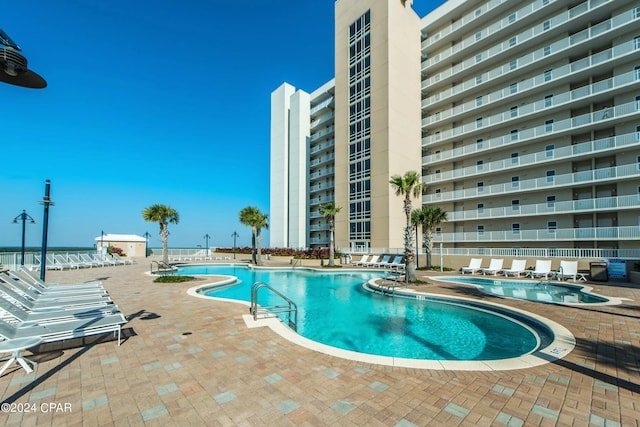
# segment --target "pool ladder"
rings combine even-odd
[[[150,273],[153,274],[158,273],[165,274],[169,272],[174,272],[178,269],[173,266],[167,264],[162,261],[160,261],[152,260],[150,266]],[[154,264],[155,264],[157,268],[154,272],[153,266],[154,268]]]
[[[250,313],[256,321],[260,315],[260,318],[274,317],[279,313],[288,313],[288,325],[294,330],[297,330],[297,305],[290,299],[267,284],[261,281],[258,281],[253,284],[251,288],[251,298]],[[258,291],[263,288],[280,297],[287,304],[268,306],[258,306]]]

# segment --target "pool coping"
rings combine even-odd
[[[462,297],[427,293],[404,288],[402,292],[414,295],[423,295],[430,298],[471,303],[476,306],[480,304],[498,308],[502,311],[513,312],[520,316],[527,317],[543,325],[550,330],[554,337],[551,343],[543,348],[539,348],[530,353],[513,358],[495,360],[471,361],[458,361],[402,358],[397,357],[373,355],[342,349],[317,342],[300,335],[275,317],[254,319],[252,315],[246,313],[242,316],[247,328],[268,327],[274,332],[292,343],[313,351],[348,360],[394,367],[440,370],[475,371],[498,371],[524,369],[538,366],[561,359],[570,353],[576,347],[576,339],[568,329],[556,322],[537,314],[516,308],[486,301]],[[238,280],[236,276],[220,275],[215,276],[223,278],[217,281],[196,286],[188,289],[187,294],[193,297],[230,303],[235,303],[250,307],[250,302],[206,296],[201,291],[206,288],[225,286]],[[379,279],[373,279],[369,283],[373,282]]]
[[[445,280],[448,278],[457,278],[462,276],[435,276],[430,278],[443,283],[449,283],[474,287],[485,294],[500,298],[528,301],[536,303],[552,304],[575,307],[596,307],[620,305],[624,301],[629,299],[598,294],[592,291],[594,287],[575,283],[568,283],[556,281],[550,281],[548,284],[568,288],[568,286],[578,288],[581,292],[609,300],[605,302],[587,303],[576,303],[557,301],[540,301],[495,294],[485,291],[481,285]],[[492,276],[488,277],[484,276],[464,276],[466,278],[471,278],[502,281],[506,281],[510,278],[503,278]],[[517,280],[513,279],[513,281],[520,281],[526,283],[533,283],[537,281],[524,279]]]

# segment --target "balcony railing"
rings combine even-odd
[[[488,11],[496,8],[508,0],[491,0],[484,4],[472,12],[465,15],[460,19],[436,33],[427,37],[422,43],[422,47],[423,49],[445,37],[446,37],[484,14]],[[542,0],[539,0],[532,4],[538,4],[540,8],[542,5]]]
[[[327,150],[332,149],[335,145],[335,141],[332,139],[327,141],[316,145],[311,146],[309,152],[311,155],[314,154]]]
[[[334,133],[334,126],[332,125],[323,130],[316,132],[311,135],[310,140],[312,142],[317,140],[321,138]]]
[[[538,101],[520,106],[515,117],[510,110],[491,117],[492,124],[496,124],[547,110],[552,107],[556,107],[610,91],[618,90],[623,87],[631,84],[640,83],[640,74],[636,70],[629,72],[566,92],[555,95],[549,100],[542,99]],[[456,107],[444,110],[426,117],[422,121],[422,126],[436,125],[438,122],[451,120],[462,114],[484,109],[488,103],[514,96],[508,87],[493,93],[493,98],[480,104],[475,101],[470,101]],[[542,75],[519,83],[517,95],[547,83]]]
[[[330,189],[334,189],[335,185],[336,184],[332,181],[328,183],[323,183],[312,185],[310,187],[310,192],[314,192],[319,191]]]
[[[632,133],[626,134],[580,143],[571,146],[555,148],[552,153],[547,151],[510,159],[506,161],[500,161],[483,164],[484,171],[495,170],[495,166],[500,165],[503,167],[531,165],[542,162],[554,161],[561,157],[572,156],[570,157],[587,155],[600,152],[613,150],[634,145],[640,142],[640,135],[637,131]],[[437,162],[445,162],[454,159],[459,162],[462,157],[479,153],[485,153],[497,147],[483,142],[482,148],[478,148],[477,144],[470,144],[461,147],[432,154],[423,157],[423,166],[425,167]],[[510,138],[501,146],[510,146],[523,143],[521,138],[516,139]],[[540,157],[544,154],[544,159]],[[443,174],[441,179],[445,179]]]
[[[620,118],[624,116],[640,113],[640,104],[636,101],[618,105],[598,111],[577,116],[562,120],[556,121],[549,125],[545,124],[536,127],[520,130],[518,134],[518,138],[520,142],[527,139],[545,136],[549,136],[567,131],[573,131],[579,127],[601,122]],[[499,117],[493,116],[491,117],[483,118],[481,122],[473,122],[451,129],[441,131],[423,138],[423,146],[441,142],[451,138],[456,138],[482,130],[501,122]],[[513,141],[510,134],[483,141],[483,145],[494,147],[501,146]]]
[[[332,95],[331,97],[315,106],[310,109],[310,115],[313,115],[323,109],[331,106],[334,102],[334,98]]]
[[[637,164],[631,164],[614,167],[597,169],[547,177],[538,178],[514,182],[508,182],[486,186],[423,195],[423,203],[434,203],[446,201],[460,201],[461,199],[494,196],[502,196],[507,194],[511,194],[571,186],[601,183],[608,181],[619,181],[623,179],[640,177],[640,170]]]
[[[609,197],[553,202],[548,202],[536,204],[501,207],[448,212],[448,221],[459,221],[504,218],[547,215],[583,213],[588,212],[613,210],[636,209],[640,208],[640,196],[636,195],[629,195],[625,196]]]
[[[640,226],[625,226],[623,227],[573,228],[549,230],[545,229],[531,230],[522,230],[515,232],[511,230],[501,231],[441,233],[434,235],[433,240],[436,243],[441,242],[446,243],[450,242],[454,243],[473,242],[537,242],[560,241],[633,240],[640,240]]]
[[[624,12],[598,24],[566,38],[556,41],[548,46],[551,53],[546,52],[543,47],[517,59],[518,67],[512,70],[509,63],[481,74],[482,82],[477,82],[473,80],[467,80],[461,85],[456,85],[454,89],[456,93],[478,85],[512,71],[521,73],[523,67],[541,60],[556,57],[566,57],[569,49],[573,49],[579,44],[590,42],[595,38],[607,32],[614,30],[638,20],[632,8]],[[540,36],[546,30],[541,25],[529,29],[517,36],[518,43],[512,46],[509,45],[509,39],[481,53],[485,63],[493,57],[507,50],[517,50],[524,41]],[[477,64],[474,56],[426,79],[422,83],[422,89],[427,91],[429,87],[458,74]],[[634,44],[629,41],[631,48]]]
[[[315,172],[311,173],[309,176],[310,179],[315,179],[331,175],[333,175],[335,171],[333,167],[329,168],[328,168]]]
[[[328,162],[332,162],[335,158],[334,153],[329,154],[316,159],[311,160],[309,164],[311,167],[320,165]]]
[[[330,121],[333,121],[335,115],[332,111],[330,114],[327,114],[323,116],[318,119],[311,121],[310,126],[311,130],[317,127],[318,126]]]
[[[320,204],[324,204],[328,202],[332,202],[335,200],[333,195],[329,196],[321,197],[314,197],[310,199],[309,200],[309,204],[310,206],[314,206]]]
[[[568,146],[560,147],[507,159],[499,160],[478,165],[437,173],[432,172],[424,175],[423,182],[431,184],[438,183],[455,179],[472,177],[492,173],[505,171],[511,169],[520,169],[527,166],[533,166],[570,159],[574,159],[581,156],[586,156],[640,144],[640,133],[633,133],[586,142]],[[453,150],[445,153],[448,158],[452,158],[451,151],[465,151],[463,150]],[[519,139],[513,142],[518,143]],[[460,156],[468,153],[461,153]]]
[[[428,60],[423,62],[423,70],[465,49],[479,42],[475,34],[481,33],[480,40],[497,33],[501,30],[510,26],[516,26],[525,18],[530,15],[543,9],[543,5],[541,0],[529,4],[518,10],[509,16],[505,17],[499,21],[495,22],[487,27],[475,32],[474,35],[467,38],[449,48],[439,52]],[[601,0],[599,1],[586,1],[550,19],[554,27],[561,25],[591,10],[604,4],[609,3],[614,0]]]

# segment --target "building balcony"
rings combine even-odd
[[[528,167],[543,165],[561,161],[576,160],[582,157],[589,157],[607,152],[618,151],[634,146],[640,146],[640,135],[636,132],[633,133],[586,142],[568,146],[560,147],[507,159],[500,160],[438,173],[430,173],[423,176],[423,183],[434,184],[454,180],[476,177],[487,174],[493,174],[514,169],[522,169]],[[451,158],[455,157],[457,162],[461,160],[461,156],[469,153],[464,153],[457,156],[452,152],[464,150],[452,150],[441,154]],[[520,142],[516,140],[514,144]]]
[[[311,185],[309,189],[311,193],[319,191],[333,190],[336,184],[332,181],[327,183],[322,183]]]
[[[613,95],[620,90],[629,90],[629,85],[640,84],[640,72],[634,70],[606,79],[564,93],[554,94],[552,99],[548,100],[542,99],[538,101],[519,106],[516,117],[514,117],[510,110],[491,117],[492,125],[529,115],[546,112],[553,108],[557,108],[581,100],[589,100],[595,95]],[[478,101],[470,101],[458,106],[441,111],[424,118],[421,126],[434,126],[439,123],[454,120],[461,120],[461,116],[468,114],[479,114],[491,104],[501,100],[507,101],[511,98],[523,95],[555,80],[545,82],[543,75],[536,78],[520,81],[517,92],[513,92],[507,87],[482,98],[482,102]]]
[[[562,120],[555,121],[550,125],[545,124],[536,127],[520,130],[517,137],[520,142],[531,138],[554,137],[567,132],[575,133],[577,129],[608,121],[612,121],[640,113],[640,104],[636,101],[618,105],[598,111],[577,116]],[[484,131],[493,126],[500,125],[505,125],[502,114],[483,118],[481,122],[471,122],[461,126],[437,132],[422,139],[423,147],[434,144],[444,142],[453,138],[458,138]],[[482,142],[492,147],[501,146],[511,142],[512,135],[505,135]]]
[[[566,241],[592,241],[603,240],[607,241],[624,240],[640,240],[640,226],[628,226],[624,227],[606,227],[584,228],[522,230],[516,232],[512,230],[500,231],[470,232],[443,233],[435,234],[433,238],[433,243],[455,243],[478,242],[486,243],[493,242],[543,242]]]
[[[331,110],[333,110],[334,103],[335,101],[333,96],[331,96],[331,97],[327,99],[312,107],[311,107],[310,111],[310,115],[312,116],[316,115],[321,112]]]
[[[315,237],[309,239],[309,243],[313,245],[323,245],[327,246],[328,245],[330,241],[328,237],[322,238]]]
[[[320,126],[329,122],[333,122],[335,116],[336,115],[332,112],[322,116],[315,120],[311,121],[310,125],[310,129],[314,129],[319,126]]]
[[[610,61],[619,61],[625,56],[638,52],[632,42],[626,42],[610,48],[553,69],[553,77],[546,82],[543,75],[520,82],[525,87],[541,87],[546,84],[556,84],[561,80],[570,78],[579,73],[585,73]],[[452,88],[448,88],[433,95],[425,97],[422,101],[422,108],[430,107],[435,108],[442,103],[451,102],[450,98],[467,90],[479,85],[475,79],[469,79]],[[524,64],[521,57],[518,61],[519,66],[513,69],[510,64],[505,64],[482,75],[482,82],[488,82],[511,73],[522,73],[521,67],[531,63],[533,58]],[[504,89],[483,95],[483,106],[503,99],[512,94]]]
[[[482,82],[475,82],[469,87],[462,85],[456,85],[458,91],[465,90],[479,85],[486,81],[491,81],[505,74],[505,68],[509,71],[517,71],[522,74],[522,67],[543,61],[550,62],[570,56],[570,50],[574,50],[580,44],[593,43],[595,38],[614,31],[623,29],[624,27],[637,21],[640,17],[636,15],[633,8],[591,27],[587,28],[566,38],[554,42],[547,46],[548,51],[543,47],[518,58],[517,62],[518,66],[512,70],[509,63],[485,73],[481,74]],[[517,35],[517,43],[511,45],[509,39],[483,52],[478,52],[477,55],[481,55],[482,61],[476,63],[476,56],[469,58],[422,81],[422,89],[427,91],[432,87],[436,87],[445,83],[449,84],[448,80],[453,77],[460,78],[461,75],[469,73],[477,64],[486,63],[490,60],[497,61],[497,56],[509,51],[516,52],[523,49],[521,45],[542,35],[545,31],[541,25],[529,29]],[[473,80],[468,80],[464,83],[469,84]]]
[[[638,179],[640,175],[640,170],[637,164],[631,164],[614,167],[597,169],[572,173],[538,178],[513,182],[506,182],[498,184],[439,193],[427,194],[422,196],[424,204],[439,203],[446,201],[459,201],[463,199],[486,198],[492,196],[500,196],[536,191],[540,191],[565,187],[572,187],[578,185],[613,183],[628,179]]]
[[[315,145],[310,146],[309,153],[311,155],[317,154],[322,152],[325,151],[329,151],[334,149],[335,145],[335,140],[331,139]]]
[[[640,196],[636,195],[629,195],[625,196],[609,197],[553,202],[548,202],[536,204],[468,210],[448,212],[448,222],[458,221],[485,220],[501,218],[512,218],[536,216],[569,214],[573,214],[593,212],[614,211],[633,209],[640,209]]]
[[[329,202],[333,202],[335,199],[333,195],[329,196],[319,197],[314,197],[309,199],[309,206],[323,205]]]
[[[334,153],[330,153],[328,154],[314,159],[310,161],[309,165],[310,167],[314,167],[333,162],[335,158],[335,157]]]
[[[496,170],[494,164],[497,166],[498,164],[511,166],[516,165],[521,165],[525,166],[538,164],[540,162],[553,161],[566,156],[576,157],[599,153],[606,151],[614,151],[634,145],[640,142],[640,135],[636,132],[615,136],[558,148],[554,149],[551,157],[547,150],[543,153],[526,155],[504,161],[493,162],[482,165],[484,171]],[[483,141],[482,149],[476,144],[470,144],[451,150],[446,150],[441,152],[428,155],[423,157],[423,167],[428,167],[440,163],[444,163],[454,161],[461,161],[464,157],[486,153],[499,148],[515,146],[517,144],[521,145],[524,140],[521,138],[515,139],[510,137],[503,138],[504,144],[498,145],[491,145]],[[478,166],[473,166],[477,172]],[[544,153],[544,160],[540,157]]]
[[[332,167],[324,169],[309,174],[309,179],[315,179],[333,175],[335,171],[336,170]]]
[[[544,6],[541,0],[528,4],[509,15],[494,23],[480,30],[475,31],[474,35],[466,38],[447,49],[441,51],[431,58],[423,62],[423,71],[427,71],[432,66],[446,59],[450,61],[456,61],[453,57],[462,52],[466,49],[477,45],[481,41],[497,34],[502,30],[506,28],[521,27],[526,25],[525,21],[528,21],[532,14],[543,11]],[[613,2],[613,0],[592,1],[588,0],[572,8],[557,15],[550,19],[553,23],[553,27],[557,27],[566,23],[588,12],[605,4]],[[480,33],[480,38],[476,35]],[[422,43],[424,48],[426,43]]]
[[[332,125],[320,131],[312,133],[310,137],[310,142],[312,143],[321,139],[326,138],[327,138],[333,135],[335,130],[334,126]]]
[[[328,223],[324,223],[322,224],[316,225],[312,225],[308,227],[308,230],[311,232],[329,231],[329,225]]]
[[[490,0],[473,11],[465,15],[460,19],[457,20],[450,25],[431,35],[427,34],[426,38],[422,42],[422,49],[435,46],[437,44],[449,42],[448,38],[455,34],[460,29],[476,20],[489,11],[493,10],[510,0]],[[541,7],[542,0],[538,0],[533,4],[540,4]]]

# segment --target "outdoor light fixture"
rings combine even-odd
[[[45,88],[47,85],[46,81],[36,73],[27,68],[27,59],[19,53],[21,50],[18,46],[4,31],[0,29],[0,81],[10,84],[30,88]]]
[[[18,224],[18,220],[22,220],[22,224],[21,257],[21,266],[25,266],[25,246],[26,226],[26,221],[29,220],[31,224],[35,224],[35,220],[23,210],[21,214],[15,217],[13,221],[14,224]]]
[[[43,282],[45,280],[46,266],[46,258],[47,246],[48,232],[49,210],[50,206],[54,205],[50,198],[50,181],[48,178],[45,182],[45,194],[42,201],[40,203],[44,205],[43,226],[43,231],[41,253],[40,278]]]

